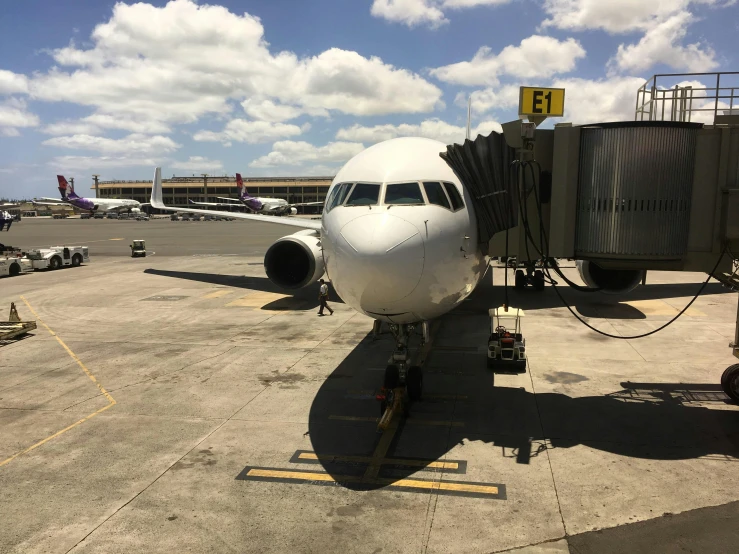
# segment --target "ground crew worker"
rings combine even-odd
[[[323,312],[324,308],[328,309],[331,315],[333,315],[333,310],[329,307],[327,303],[328,297],[328,286],[325,282],[324,279],[320,279],[319,297],[320,307],[318,314],[320,316],[326,315]]]

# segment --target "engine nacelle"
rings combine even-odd
[[[305,230],[279,239],[267,250],[264,260],[265,271],[271,282],[284,289],[298,289],[316,282],[324,274],[325,269],[320,240],[317,231],[311,230]]]
[[[291,207],[289,211],[290,215],[297,215],[297,209],[293,207]]]
[[[623,269],[605,269],[594,262],[587,260],[577,260],[577,267],[581,278],[588,287],[600,289],[600,291],[609,294],[618,294],[627,293],[635,289],[642,281],[645,275],[645,270]]]

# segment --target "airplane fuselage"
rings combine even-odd
[[[129,199],[95,199],[79,197],[80,198],[67,198],[64,201],[80,209],[86,210],[106,212],[112,210],[129,210],[140,209],[140,202]]]
[[[425,139],[414,138],[399,146],[397,140],[375,145],[353,159],[339,172],[329,191],[322,221],[321,241],[327,274],[342,300],[357,310],[373,318],[394,323],[410,323],[429,320],[444,314],[460,304],[475,288],[485,271],[488,261],[478,246],[476,218],[469,196],[454,173],[438,155],[446,147],[441,143]],[[427,194],[423,193],[423,202],[411,205],[387,203],[388,187],[401,183],[417,183],[420,190],[424,190],[424,182],[447,183],[454,186],[463,198],[465,206],[455,209],[431,203]],[[332,190],[343,183],[379,184],[378,200],[374,205],[332,205]],[[393,148],[402,146],[406,156],[401,160],[394,160]],[[384,164],[372,169],[382,159]]]

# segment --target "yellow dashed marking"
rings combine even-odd
[[[226,307],[253,307],[260,308],[265,305],[272,302],[286,298],[288,296],[280,294],[263,292],[255,292],[237,299],[227,304]]]
[[[383,458],[375,459],[374,457],[352,456],[320,456],[312,452],[303,452],[297,458],[304,460],[321,460],[327,462],[344,462],[373,463],[381,465],[396,465],[416,467],[425,467],[437,469],[457,470],[459,467],[459,462],[431,461],[406,459],[398,458]]]
[[[207,294],[203,296],[203,298],[208,299],[210,299],[219,298],[233,293],[233,291],[227,290],[219,290]]]

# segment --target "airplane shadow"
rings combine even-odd
[[[150,268],[143,271],[147,274],[201,282],[250,290],[285,295],[285,297],[266,304],[260,309],[279,311],[295,309],[312,309],[318,306],[318,284],[296,290],[286,290],[274,285],[267,277],[257,277],[176,271],[152,269]],[[329,303],[343,303],[332,290],[330,294]]]
[[[495,386],[495,375],[486,366],[485,347],[455,346],[453,337],[472,331],[483,337],[487,323],[487,306],[503,303],[500,288],[487,286],[457,310],[445,315],[424,368],[424,400],[414,404],[387,446],[375,426],[381,411],[375,395],[382,383],[384,366],[394,345],[389,334],[374,342],[369,333],[325,380],[313,400],[309,417],[309,434],[316,460],[337,483],[352,490],[381,489],[413,475],[413,479],[434,479],[434,472],[455,473],[435,462],[455,457],[448,454],[458,445],[478,440],[495,446],[501,459],[524,465],[548,449],[585,446],[627,457],[656,460],[690,459],[707,456],[723,462],[739,461],[739,422],[736,411],[709,407],[731,402],[718,385],[671,383],[615,383],[608,394],[576,397],[556,392],[533,394],[523,388]],[[698,285],[653,285],[636,297],[641,299],[690,294]],[[550,291],[525,293],[515,300],[532,310],[560,302]],[[552,377],[566,383],[585,381],[588,377],[563,371]],[[458,460],[463,468],[467,460]]]

